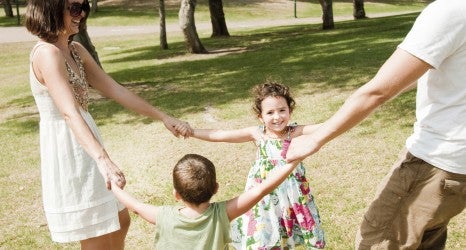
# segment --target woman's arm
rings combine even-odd
[[[251,189],[246,191],[237,197],[227,201],[227,213],[230,220],[231,221],[246,212],[250,209],[266,195],[273,191],[278,186],[288,177],[295,168],[298,165],[299,161],[295,161],[285,165],[285,166],[277,169],[269,173],[268,177],[262,183],[255,187]]]
[[[156,224],[157,207],[152,205],[141,202],[119,187],[112,181],[112,191],[120,202],[127,208],[131,211],[138,215],[145,220],[153,224]]]
[[[41,83],[46,86],[50,95],[63,117],[65,121],[72,131],[78,142],[83,148],[97,163],[100,172],[104,178],[108,189],[110,186],[110,180],[113,179],[121,186],[125,186],[125,179],[123,174],[117,166],[112,162],[103,146],[99,142],[94,135],[81,115],[79,105],[74,98],[73,91],[69,84],[69,77],[66,69],[65,62],[60,50],[54,46],[40,46],[33,59],[33,64],[34,72]]]
[[[148,103],[146,100],[133,93],[117,82],[102,70],[83,46],[78,43],[74,43],[84,64],[87,78],[89,84],[105,96],[114,100],[126,108],[140,114],[153,119],[162,121],[167,129],[175,135],[188,136],[193,132],[188,123],[179,120],[169,115]]]
[[[220,129],[194,129],[192,137],[203,140],[213,142],[221,142],[238,143],[251,141],[255,139],[255,134],[257,130],[257,127],[249,127],[241,129],[226,130]]]

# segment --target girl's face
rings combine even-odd
[[[262,112],[259,118],[264,124],[267,129],[271,132],[279,134],[285,129],[288,124],[291,115],[290,110],[285,98],[281,97],[275,97],[269,96],[264,99],[261,104]]]
[[[65,34],[69,36],[70,35],[77,34],[79,31],[79,26],[81,21],[85,16],[89,10],[89,6],[88,2],[84,3],[84,0],[67,0],[67,3],[66,8],[64,14],[65,30]]]

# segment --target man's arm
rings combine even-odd
[[[303,158],[317,152],[321,147],[331,140],[352,128],[366,118],[371,112],[384,103],[398,95],[409,87],[431,67],[430,65],[420,59],[401,49],[397,49],[383,65],[373,79],[358,89],[348,98],[340,109],[329,119],[320,126],[314,133],[297,137],[292,140],[287,153],[287,161],[289,162]]]

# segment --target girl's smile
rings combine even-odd
[[[290,118],[290,110],[286,101],[286,99],[280,96],[278,97],[269,96],[264,99],[261,104],[262,112],[259,118],[266,128],[267,130],[272,136],[281,137],[289,122]]]

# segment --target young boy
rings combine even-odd
[[[259,185],[230,200],[211,203],[210,199],[218,190],[215,167],[211,161],[201,155],[193,154],[187,154],[178,161],[173,170],[173,176],[174,194],[177,200],[181,200],[185,206],[155,206],[143,203],[139,201],[112,182],[112,190],[120,202],[147,221],[156,225],[155,249],[225,249],[230,241],[230,222],[250,209],[266,195],[270,193],[287,178],[297,165],[297,161],[288,164],[275,170]]]

